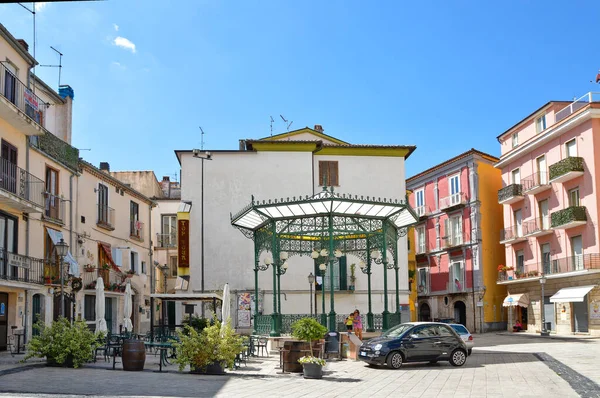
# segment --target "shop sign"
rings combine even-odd
[[[178,230],[177,228],[178,236],[178,268],[189,268],[190,264],[189,257],[189,220],[180,219],[178,222]]]

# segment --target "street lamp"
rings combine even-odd
[[[64,318],[64,262],[64,258],[68,253],[69,247],[62,237],[59,243],[55,244],[57,254],[60,258],[60,271],[61,297],[61,303],[60,316]]]
[[[322,303],[322,308],[321,321],[322,325],[326,326],[327,324],[327,315],[325,311],[325,279],[325,273],[327,268],[327,264],[322,262],[319,266],[319,270],[321,274],[321,281]]]
[[[308,280],[310,288],[310,312],[311,316],[313,315],[312,298],[312,292],[313,284],[315,281],[315,277],[311,272],[308,277]]]
[[[541,329],[541,336],[548,336],[549,334],[547,330],[546,329],[544,301],[545,296],[544,291],[544,287],[546,282],[546,278],[544,274],[542,274],[539,280],[539,281],[541,285],[541,322],[542,322]]]

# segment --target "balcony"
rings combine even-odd
[[[516,226],[512,226],[501,231],[500,244],[512,244],[525,241],[528,238],[524,236],[524,231],[522,226],[520,227]]]
[[[0,250],[0,279],[9,281],[29,283],[44,285],[44,261],[41,259],[34,258],[9,252],[5,250]]]
[[[89,290],[93,290],[96,288],[96,284],[98,277],[102,277],[106,291],[120,293],[124,292],[129,274],[118,271],[110,267],[108,268],[85,268],[82,277],[83,289]]]
[[[0,63],[0,118],[6,121],[16,129],[28,136],[39,135],[44,134],[45,130],[43,126],[44,115],[48,105],[30,90],[14,75],[9,71],[3,63]]]
[[[468,240],[466,236],[461,235],[457,234],[458,235],[454,235],[442,237],[441,241],[441,245],[443,250],[451,250],[451,249],[460,247],[465,244]]]
[[[599,97],[600,93],[589,92],[577,99],[572,103],[557,112],[555,116],[556,123],[566,118],[584,107],[590,103],[594,102],[598,102],[600,99]]]
[[[568,157],[554,164],[550,165],[549,170],[550,179],[550,183],[563,183],[565,182],[581,176],[584,174],[584,163],[583,158],[579,157]]]
[[[461,207],[465,206],[467,202],[466,195],[463,191],[443,198],[440,201],[440,210],[445,211],[451,211]]]
[[[425,218],[431,213],[430,209],[426,206],[422,205],[424,206],[421,206],[415,207],[415,212],[419,218],[420,219]]]
[[[65,201],[61,197],[47,193],[45,193],[45,209],[42,217],[46,220],[57,224],[64,225]]]
[[[556,229],[567,229],[583,225],[587,223],[587,219],[586,210],[585,206],[573,206],[551,213],[551,228]]]
[[[503,188],[498,191],[498,202],[501,204],[511,204],[520,201],[524,198],[523,193],[523,186],[520,184],[511,184]]]
[[[176,248],[177,246],[177,235],[174,233],[170,234],[157,234],[156,248]]]
[[[38,149],[59,162],[73,170],[77,171],[79,167],[79,150],[73,147],[53,134],[49,132],[40,136],[30,137],[30,142],[31,146]]]
[[[546,235],[554,233],[550,227],[551,223],[550,221],[550,217],[546,216],[547,217],[538,218],[524,222],[523,225],[523,233],[525,237],[537,237]]]
[[[99,205],[97,206],[98,210],[97,221],[97,226],[111,231],[115,229],[115,210],[105,205]]]
[[[467,290],[465,284],[464,278],[462,278],[457,281],[458,280],[451,280],[448,282],[447,289],[448,292],[457,294],[459,293],[463,293],[467,292]]]
[[[43,274],[44,284],[49,285],[60,285],[60,272],[59,261],[57,260],[46,259],[44,261]],[[68,268],[66,265],[63,269],[65,284],[68,280],[69,277],[68,272]]]
[[[45,202],[43,194],[45,190],[45,182],[5,159],[0,157],[0,204],[13,211],[27,213],[44,213]]]
[[[535,194],[543,192],[551,188],[549,181],[547,172],[539,172],[520,180],[523,187],[523,192],[529,194]]]
[[[144,223],[140,222],[141,221],[130,220],[130,238],[132,238],[141,242],[143,242],[144,238],[143,239],[144,227]]]
[[[498,284],[507,284],[525,282],[536,280],[543,274],[547,277],[550,276],[569,276],[568,274],[574,272],[600,272],[600,254],[596,253],[592,253],[573,256],[565,257],[542,262],[525,264],[520,269],[499,273]]]

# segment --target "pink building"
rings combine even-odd
[[[498,158],[473,149],[407,179],[407,187],[411,192],[409,202],[420,217],[420,223],[414,227],[416,255],[417,308],[419,320],[450,319],[465,325],[472,331],[505,328],[506,324],[501,305],[506,291],[496,286],[496,263],[505,260],[494,235],[486,236],[491,226],[501,224],[502,208],[496,201],[495,195],[501,184],[500,172],[493,167]]]
[[[501,159],[495,166],[502,170],[503,188],[498,191],[498,202],[504,206],[504,228],[500,234],[500,242],[505,245],[506,265],[498,268],[498,283],[507,287],[508,293],[503,305],[509,309],[509,329],[518,320],[528,332],[554,332],[559,334],[582,333],[600,334],[600,290],[596,288],[600,277],[600,246],[598,228],[598,193],[600,174],[600,130],[600,102],[600,96],[589,93],[574,102],[548,102],[498,137],[501,147]]]

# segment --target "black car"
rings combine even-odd
[[[389,329],[379,337],[371,339],[363,343],[359,350],[359,359],[371,365],[386,365],[391,368],[396,369],[400,368],[404,362],[426,362],[435,363],[440,360],[449,362],[454,366],[461,366],[465,364],[467,359],[467,348],[461,337],[448,325],[443,323],[423,322],[412,322],[398,325]]]

